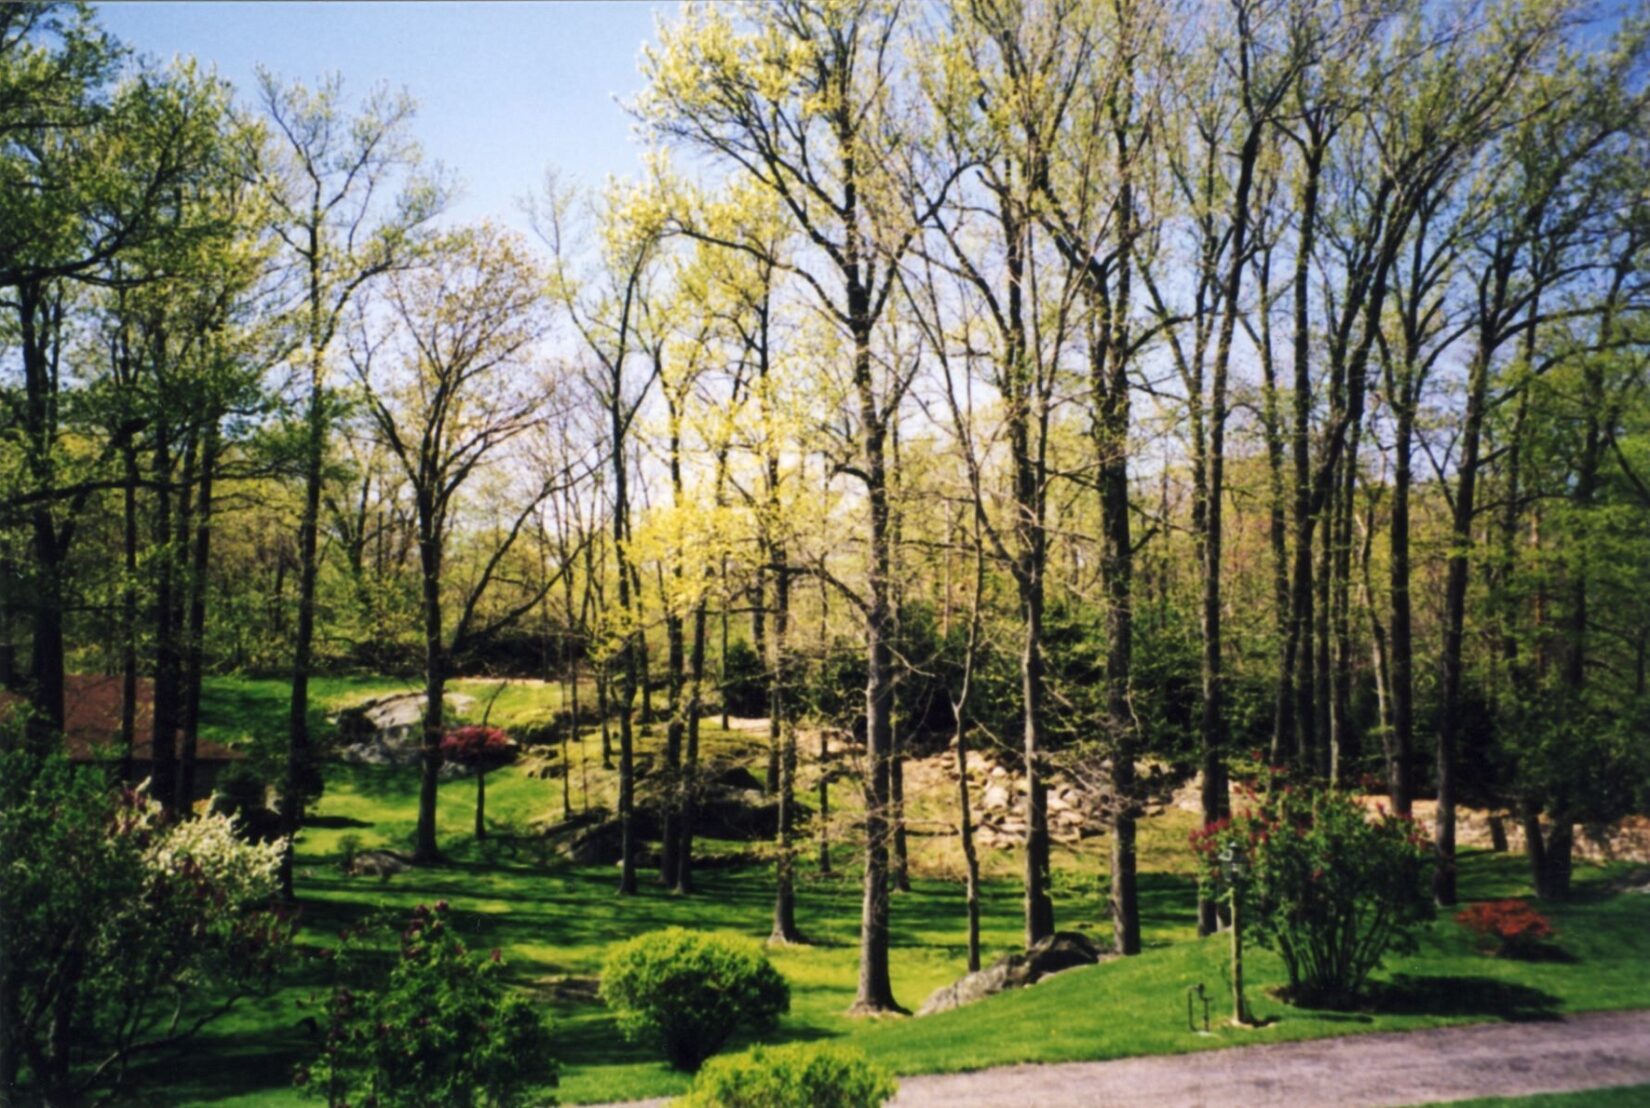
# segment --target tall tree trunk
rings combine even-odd
[[[178,554],[172,492],[173,470],[172,445],[166,427],[157,427],[153,466],[157,489],[152,537],[162,555],[157,562],[157,577],[153,613],[155,648],[151,742],[152,756],[151,794],[167,812],[176,812],[176,743],[181,714],[180,695],[182,660],[179,639],[177,596],[179,592]],[[178,486],[185,489],[192,478],[192,463],[186,463],[185,481]]]
[[[818,852],[819,871],[822,876],[830,876],[832,872],[829,829],[830,807],[830,781],[831,773],[828,729],[822,725],[819,730],[818,773],[819,828],[818,839]]]
[[[1132,550],[1129,516],[1126,459],[1118,448],[1101,467],[1102,523],[1104,534],[1103,570],[1107,594],[1107,720],[1112,731],[1113,759],[1112,775],[1116,804],[1110,862],[1110,907],[1113,929],[1113,947],[1117,954],[1139,954],[1141,946],[1136,857],[1136,788],[1135,761],[1137,745],[1130,701],[1132,646]],[[1128,406],[1125,380],[1119,414],[1122,427],[1127,428]]]
[[[1406,399],[1395,407],[1393,496],[1389,535],[1389,572],[1391,612],[1390,645],[1393,725],[1388,773],[1394,812],[1407,816],[1412,810],[1411,764],[1414,739],[1414,715],[1410,540],[1411,453],[1413,437],[1414,408]]]
[[[720,621],[720,644],[718,680],[721,703],[721,725],[723,732],[730,729],[730,713],[728,699],[729,688],[728,683],[727,661],[730,642],[730,617],[731,595],[729,587],[729,559],[724,555],[721,562],[722,600],[719,613]]]
[[[893,747],[888,765],[891,827],[891,885],[895,892],[911,892],[909,874],[909,855],[905,821],[904,782],[905,753],[899,730],[899,721],[897,716],[892,725]]]
[[[1360,750],[1351,717],[1352,665],[1351,561],[1355,493],[1357,485],[1357,457],[1361,435],[1361,425],[1351,427],[1336,511],[1332,607],[1334,615],[1335,654],[1332,693],[1332,722],[1328,780],[1335,787],[1344,786],[1348,769],[1358,758]]]
[[[891,555],[884,413],[879,413],[872,375],[870,292],[851,280],[848,287],[853,343],[853,378],[859,406],[860,442],[869,514],[867,553],[868,597],[866,611],[867,684],[866,689],[865,845],[859,974],[852,1014],[873,1014],[900,1010],[893,996],[889,968],[889,894],[888,889],[889,811],[888,764],[892,749]]]
[[[563,812],[564,821],[571,820],[573,813],[571,795],[573,782],[571,764],[571,742],[579,739],[578,675],[574,665],[569,635],[564,642],[564,654],[561,684],[565,695],[570,704],[565,726],[561,729],[560,746],[562,776]]]
[[[1274,692],[1274,722],[1270,753],[1271,764],[1282,764],[1288,756],[1283,744],[1293,732],[1293,690],[1287,677],[1292,660],[1288,535],[1283,426],[1278,393],[1276,367],[1272,352],[1270,299],[1264,299],[1260,311],[1260,341],[1263,376],[1263,421],[1266,445],[1269,487],[1268,532],[1272,556],[1274,617],[1276,626],[1279,676]],[[1269,295],[1271,253],[1269,249],[1263,256],[1257,280],[1263,299]]]
[[[896,706],[892,710],[891,730],[892,746],[889,764],[889,790],[892,827],[891,881],[894,891],[910,892],[909,857],[904,790],[904,772],[906,761],[906,743],[901,733],[901,720]],[[904,602],[901,556],[904,542],[904,517],[901,486],[903,474],[899,413],[896,407],[889,415],[891,464],[888,473],[890,509],[890,543],[893,569],[891,573],[893,624],[899,626],[901,608]]]
[[[1228,373],[1244,269],[1247,263],[1250,198],[1254,169],[1261,147],[1263,121],[1251,118],[1239,159],[1238,176],[1231,203],[1231,254],[1223,283],[1221,315],[1211,374],[1207,434],[1207,477],[1205,482],[1202,614],[1201,712],[1199,726],[1203,778],[1202,813],[1206,824],[1222,819],[1229,807],[1223,751],[1226,731],[1221,619],[1224,476],[1224,438],[1227,409]],[[1205,899],[1199,903],[1199,931],[1206,934],[1215,930],[1214,903]],[[1248,96],[1247,47],[1245,43],[1244,95]]]
[[[1120,267],[1116,314],[1102,321],[1111,358],[1108,377],[1106,367],[1097,364],[1090,371],[1099,409],[1096,428],[1102,536],[1101,571],[1106,594],[1107,680],[1107,718],[1112,750],[1112,782],[1116,806],[1112,829],[1109,902],[1115,953],[1132,956],[1141,950],[1136,847],[1136,759],[1138,744],[1131,705],[1133,616],[1133,561],[1128,482],[1128,441],[1131,407],[1126,357],[1127,338],[1123,307],[1128,303],[1128,269],[1125,261]],[[1123,208],[1127,224],[1132,195],[1125,186]]]
[[[1279,699],[1293,689],[1294,711],[1277,716],[1274,744],[1300,767],[1307,766],[1316,736],[1312,537],[1316,523],[1312,503],[1313,476],[1310,449],[1312,394],[1310,368],[1311,332],[1309,279],[1316,234],[1319,185],[1327,143],[1321,132],[1314,127],[1305,154],[1299,202],[1299,233],[1292,284],[1293,332],[1293,421],[1291,444],[1294,478],[1293,530],[1294,534],[1290,633],[1285,648],[1285,666],[1280,676]]]
[[[661,824],[660,879],[667,887],[675,884],[679,867],[677,855],[680,844],[680,814],[682,806],[682,750],[686,727],[684,715],[684,697],[686,650],[684,622],[673,598],[661,595],[664,606],[667,643],[667,693],[669,717],[666,730],[664,781],[664,801]],[[680,513],[684,501],[681,460],[680,416],[673,401],[670,409],[669,466],[673,508]],[[681,594],[684,578],[681,551],[674,551],[671,570],[677,594]]]
[[[292,690],[289,706],[287,766],[280,802],[281,831],[287,844],[281,868],[281,887],[284,900],[293,900],[293,846],[302,815],[305,789],[310,769],[310,751],[308,686],[312,664],[318,560],[318,522],[324,473],[326,414],[323,351],[316,346],[318,321],[312,320],[310,390],[304,446],[304,497],[299,529],[299,571],[297,624],[294,639]],[[318,311],[312,297],[312,315]]]
[[[421,610],[425,648],[425,705],[420,753],[421,775],[414,858],[418,864],[432,864],[440,860],[437,836],[437,792],[442,761],[441,743],[444,720],[444,691],[446,676],[446,659],[440,591],[442,564],[442,544],[432,522],[434,514],[433,505],[420,503]]]
[[[1314,609],[1314,745],[1309,754],[1308,766],[1312,775],[1320,780],[1327,779],[1330,747],[1332,739],[1332,646],[1330,602],[1336,529],[1340,488],[1338,464],[1327,465],[1329,494],[1324,504],[1321,539],[1316,550],[1318,561],[1313,584],[1315,592]]]
[[[44,750],[56,743],[65,723],[64,573],[69,523],[60,531],[50,501],[42,500],[30,511],[33,575],[26,597],[31,616],[30,692],[34,713],[28,728],[28,742]],[[57,328],[46,290],[40,281],[26,281],[17,287],[18,339],[25,379],[24,422],[27,442],[26,461],[32,482],[41,492],[54,487],[54,448],[57,429],[58,375],[54,357],[50,353]]]
[[[213,483],[220,447],[220,436],[217,417],[213,412],[203,430],[192,567],[189,579],[188,624],[186,642],[182,757],[179,776],[178,807],[186,809],[195,799],[197,768],[196,764],[204,665],[204,641],[213,500]]]
[[[618,701],[619,773],[618,801],[621,847],[619,895],[635,895],[637,887],[633,808],[635,779],[634,771],[633,714],[639,678],[638,633],[631,625],[634,605],[632,591],[633,577],[629,561],[628,534],[629,499],[625,458],[622,398],[615,384],[609,410],[615,484],[613,532],[617,565],[617,587],[620,618],[626,623],[620,654]]]
[[[968,704],[972,690],[980,634],[985,555],[980,526],[980,512],[977,504],[973,540],[974,564],[973,587],[970,606],[968,639],[965,650],[961,689],[952,702],[955,730],[953,742],[958,780],[959,835],[965,863],[965,893],[967,962],[969,973],[978,972],[981,965],[980,924],[981,910],[979,862],[975,842],[971,809],[968,758]]]
[[[1026,842],[1024,878],[1024,937],[1027,948],[1054,933],[1055,925],[1050,886],[1050,847],[1047,826],[1047,788],[1044,776],[1042,738],[1044,675],[1041,645],[1043,638],[1043,600],[1040,588],[1029,590],[1024,605],[1025,627],[1023,632],[1021,661],[1025,770],[1027,789],[1025,799]]]
[[[596,683],[603,768],[611,770],[613,768],[610,717],[611,708],[610,687],[610,672],[608,662],[604,659],[597,668]]]
[[[790,596],[790,576],[785,567],[783,548],[773,550],[774,580],[774,599],[769,697],[770,722],[777,722],[780,734],[773,738],[780,748],[776,840],[776,890],[770,943],[789,944],[804,942],[795,919],[795,854],[792,838],[794,784],[796,765],[796,734],[788,699],[790,665],[788,640]]]
[[[707,622],[707,600],[701,595],[694,610],[690,666],[689,701],[683,774],[684,782],[676,871],[673,877],[673,890],[684,895],[693,891],[692,862],[694,822],[699,786],[699,747],[700,721],[703,710],[703,685],[705,665]]]
[[[122,677],[120,747],[122,752],[121,779],[123,783],[132,784],[136,737],[136,709],[138,686],[137,638],[138,634],[138,519],[136,497],[139,474],[136,448],[129,444],[123,450],[123,562],[124,578],[121,592],[122,614]]]
[[[1482,342],[1469,371],[1468,393],[1463,422],[1461,460],[1453,513],[1445,595],[1445,619],[1437,758],[1437,806],[1434,831],[1435,865],[1433,877],[1433,897],[1440,906],[1453,905],[1457,900],[1456,843],[1456,753],[1462,721],[1462,699],[1465,608],[1482,432],[1487,406],[1490,346]]]
[[[1580,713],[1587,682],[1587,637],[1589,613],[1589,562],[1585,552],[1591,515],[1598,488],[1603,447],[1609,430],[1603,421],[1608,404],[1603,369],[1597,358],[1586,358],[1582,365],[1582,452],[1576,470],[1570,498],[1581,526],[1580,542],[1584,552],[1576,559],[1569,584],[1570,595],[1566,620],[1564,682],[1569,704]],[[1562,789],[1548,801],[1549,828],[1543,862],[1544,879],[1538,892],[1544,897],[1563,898],[1570,894],[1573,863],[1574,817],[1569,796]],[[1611,336],[1614,299],[1625,271],[1619,275],[1602,323],[1603,335]]]
[[[1373,504],[1361,525],[1362,531],[1359,560],[1361,577],[1361,598],[1370,622],[1371,634],[1371,659],[1377,702],[1378,723],[1384,746],[1384,752],[1389,768],[1394,762],[1392,705],[1388,631],[1377,609],[1371,571],[1371,562],[1375,525]]]

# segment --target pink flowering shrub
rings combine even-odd
[[[1227,887],[1222,851],[1237,855],[1243,862],[1241,921],[1246,935],[1279,954],[1287,970],[1289,998],[1300,1003],[1340,1007],[1354,1002],[1387,953],[1414,950],[1416,928],[1434,914],[1427,893],[1428,842],[1414,821],[1382,812],[1373,818],[1349,795],[1340,791],[1292,786],[1276,775],[1263,779],[1262,791],[1247,793],[1248,806],[1239,815],[1193,832],[1190,840],[1206,885],[1224,891]]]

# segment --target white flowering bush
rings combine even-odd
[[[170,821],[146,790],[111,790],[99,773],[77,772],[63,757],[0,744],[0,933],[7,941],[4,993],[15,1001],[16,1019],[6,1021],[8,1071],[0,1083],[49,1103],[79,1102],[93,1088],[129,1092],[127,1060],[147,1048],[181,1042],[230,1010],[239,999],[271,987],[291,955],[296,916],[272,903],[284,843],[255,844],[239,839],[228,816]]]
[[[231,905],[238,906],[271,897],[276,890],[285,840],[263,843],[250,843],[237,834],[236,817],[220,814],[210,814],[178,823],[160,830],[144,853],[144,866],[155,882],[186,877],[206,881]],[[161,807],[144,793],[144,820],[152,828],[158,825]]]

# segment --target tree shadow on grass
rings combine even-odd
[[[1505,955],[1508,959],[1521,962],[1534,963],[1572,965],[1580,963],[1581,959],[1571,952],[1558,945],[1550,943],[1539,943],[1516,955]]]
[[[323,829],[348,829],[373,827],[373,823],[352,817],[339,815],[309,816],[304,819],[304,827]]]
[[[1370,999],[1369,1010],[1386,1015],[1494,1017],[1517,1022],[1559,1019],[1559,998],[1547,992],[1526,985],[1484,977],[1399,975],[1375,988]]]

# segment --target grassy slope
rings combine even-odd
[[[1141,957],[1063,974],[1036,987],[921,1020],[850,1021],[841,1015],[854,993],[860,892],[854,873],[824,879],[810,868],[804,872],[798,917],[813,946],[775,950],[774,961],[793,986],[793,1006],[778,1035],[789,1040],[845,1037],[902,1073],[959,1070],[1011,1062],[1092,1059],[1498,1018],[1533,1018],[1574,1010],[1650,1006],[1650,898],[1589,893],[1553,912],[1569,961],[1521,963],[1485,958],[1448,919],[1431,926],[1418,953],[1388,965],[1386,999],[1366,1013],[1308,1012],[1285,1006],[1264,992],[1282,980],[1275,958],[1257,951],[1247,969],[1252,1010],[1272,1022],[1265,1030],[1194,1035],[1185,1028],[1185,990],[1201,981],[1215,998],[1217,1021],[1228,1007],[1226,942],[1195,940],[1190,879],[1180,872],[1144,872],[1142,879],[1147,950]],[[405,847],[413,827],[416,771],[335,766],[314,822],[299,841],[299,880],[312,942],[370,911],[444,898],[453,903],[477,948],[501,947],[526,988],[543,988],[561,976],[593,976],[610,941],[672,923],[762,937],[768,932],[772,882],[764,865],[706,870],[696,897],[674,898],[646,882],[639,898],[619,900],[612,868],[565,866],[546,859],[531,837],[512,834],[534,816],[561,811],[560,784],[505,770],[488,778],[488,815],[496,836],[479,845],[470,838],[475,784],[456,779],[441,786],[440,829],[449,865],[379,880],[343,878],[335,864],[344,836],[355,835],[363,846]],[[308,981],[237,1013],[196,1049],[158,1103],[297,1104],[286,1082],[308,1039],[302,1024],[318,984]],[[562,1098],[574,1102],[664,1094],[686,1084],[644,1050],[621,1043],[601,1006],[557,1001],[546,991],[564,1067]],[[924,878],[894,900],[893,969],[896,996],[912,1007],[964,970],[961,886],[943,878]],[[1055,880],[1060,925],[1105,933],[1099,872],[1103,838],[1062,854]],[[1018,887],[1005,878],[986,887],[983,935],[988,959],[1019,945]],[[1464,896],[1524,895],[1522,859],[1469,853],[1463,863]],[[240,680],[215,686],[208,705],[235,707],[242,713],[226,724],[255,733],[274,724],[247,705],[280,704],[279,688]],[[1147,866],[1175,867],[1193,816],[1172,810],[1145,827]],[[510,690],[494,709],[493,719],[511,723],[539,713],[554,690]],[[397,683],[352,681],[324,683],[316,697],[332,706]],[[731,755],[749,750],[756,736],[708,730],[706,750]],[[592,802],[601,802],[609,779],[599,769],[599,744],[587,738]],[[913,855],[944,873],[943,842],[937,837],[913,844]]]

